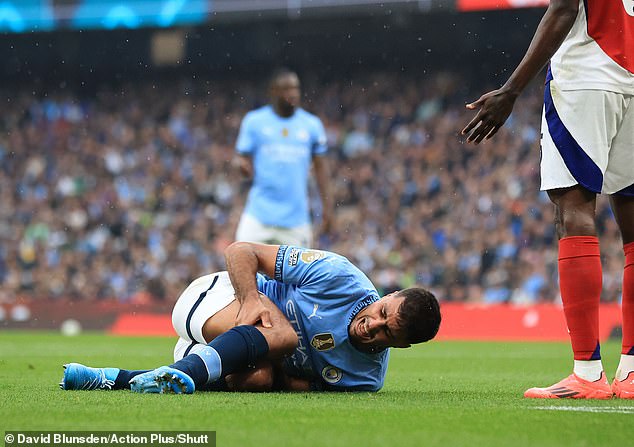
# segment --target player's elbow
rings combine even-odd
[[[251,245],[249,242],[239,241],[235,241],[225,248],[224,253],[225,259],[228,259],[240,253],[247,252],[251,250]]]

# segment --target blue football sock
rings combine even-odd
[[[253,326],[244,325],[235,327],[217,337],[207,345],[195,345],[188,355],[170,366],[186,373],[193,379],[197,389],[214,382],[227,375],[244,369],[250,366],[254,367],[258,360],[265,358],[269,349],[268,343],[260,331]]]
[[[222,377],[214,382],[205,384],[200,388],[197,389],[197,391],[229,391],[227,384],[227,383],[224,378],[225,377]]]
[[[150,371],[148,370],[125,370],[121,369],[116,377],[115,382],[113,389],[130,389],[129,381],[134,377],[138,375]]]
[[[168,366],[184,372],[192,378],[195,384],[197,390],[203,385],[206,384],[209,376],[206,365],[202,358],[198,355],[194,354],[196,347],[195,345],[188,355],[184,357],[180,360]],[[198,345],[196,346],[207,347],[206,345]]]

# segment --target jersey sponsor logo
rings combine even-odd
[[[298,261],[300,250],[296,248],[292,248],[289,254],[288,263],[288,265],[292,267],[296,265]]]
[[[308,264],[320,259],[325,258],[326,254],[324,252],[313,250],[307,250],[302,252],[300,257],[303,262]]]
[[[628,15],[633,16],[634,16],[634,0],[621,0],[623,1],[623,5]]]
[[[318,351],[327,351],[335,347],[335,343],[333,334],[329,333],[319,333],[314,336],[311,341],[311,345]]]
[[[289,163],[299,162],[310,156],[310,148],[304,144],[293,144],[293,142],[274,142],[267,144],[262,144],[261,149],[261,154],[272,161],[283,162]]]
[[[301,370],[310,369],[310,365],[306,365],[309,358],[307,352],[307,348],[304,344],[304,339],[302,334],[301,325],[294,304],[292,300],[287,300],[285,308],[287,317],[289,321],[296,333],[298,338],[298,344],[294,352],[291,357],[295,367]]]
[[[321,373],[322,377],[326,382],[330,384],[334,384],[338,382],[342,379],[343,374],[341,370],[333,366],[329,365],[322,369]]]

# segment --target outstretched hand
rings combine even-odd
[[[260,293],[257,298],[256,298],[243,302],[236,317],[236,325],[255,325],[260,321],[264,328],[269,328],[273,327],[270,312],[261,298],[266,296]]]
[[[466,105],[466,108],[472,110],[478,110],[477,114],[467,125],[462,131],[462,135],[468,135],[467,141],[478,144],[484,140],[493,137],[506,121],[511,113],[517,96],[503,89],[499,89],[486,93],[474,102]]]

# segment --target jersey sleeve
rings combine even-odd
[[[239,132],[236,144],[236,152],[241,155],[252,155],[256,145],[255,132],[255,127],[253,123],[253,117],[249,112],[243,119],[241,123]]]
[[[353,267],[347,259],[332,252],[282,245],[278,251],[275,267],[275,279],[280,282],[306,288],[310,287],[317,288],[322,291],[324,296],[329,294],[340,295],[346,295],[346,286],[350,277],[349,270]]]
[[[325,130],[323,124],[319,118],[315,118],[315,126],[314,124],[312,139],[313,137],[312,146],[312,155],[324,155],[327,151],[327,138]]]

